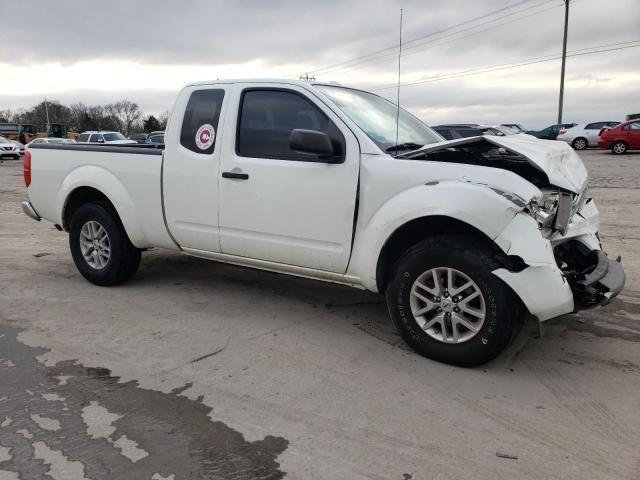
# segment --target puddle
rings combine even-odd
[[[11,458],[2,462],[0,470],[17,473],[22,478],[58,477],[57,473],[72,470],[78,478],[97,479],[147,478],[204,479],[279,479],[284,477],[276,458],[288,447],[288,441],[282,437],[268,436],[259,441],[250,442],[239,432],[218,421],[212,421],[209,415],[212,409],[199,401],[180,396],[181,388],[169,394],[140,388],[135,381],[122,383],[105,368],[87,368],[70,360],[48,368],[37,361],[35,357],[47,353],[45,349],[30,347],[17,340],[17,329],[0,323],[0,351],[3,357],[14,362],[16,367],[0,369],[0,393],[4,400],[0,402],[0,417],[4,426],[0,430],[0,444],[11,452]]]

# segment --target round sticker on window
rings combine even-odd
[[[209,124],[204,124],[197,130],[195,138],[195,142],[197,147],[201,150],[206,150],[210,148],[213,144],[215,139],[215,131],[213,126]]]

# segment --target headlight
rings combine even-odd
[[[536,219],[542,228],[551,228],[553,224],[558,209],[559,199],[559,193],[550,191],[546,192],[543,192],[543,196],[540,200],[535,198],[531,199],[527,207],[528,213],[535,219]]]
[[[548,191],[544,192],[541,201],[535,198],[531,200],[527,206],[527,210],[532,217],[536,219],[542,228],[552,228],[564,235],[574,212],[574,197],[571,193],[563,192]]]

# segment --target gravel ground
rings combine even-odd
[[[617,157],[591,150],[581,153],[591,173],[591,191],[602,213],[602,238],[609,255],[621,254],[628,278],[627,288],[611,306],[551,320],[543,339],[536,338],[536,324],[529,323],[504,355],[480,369],[461,369],[429,361],[408,350],[389,324],[383,302],[376,296],[343,287],[238,268],[161,251],[145,252],[141,269],[132,281],[119,288],[98,288],[83,280],[71,262],[66,235],[22,215],[19,205],[24,196],[20,162],[5,161],[0,167],[0,480],[41,478],[66,479],[303,479],[515,479],[640,479],[640,220],[640,153]]]

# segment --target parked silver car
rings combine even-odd
[[[575,150],[583,150],[589,147],[598,147],[598,143],[601,130],[605,127],[611,127],[621,123],[618,121],[598,121],[600,122],[595,122],[579,124],[565,130],[560,130],[556,139],[570,144]]]

